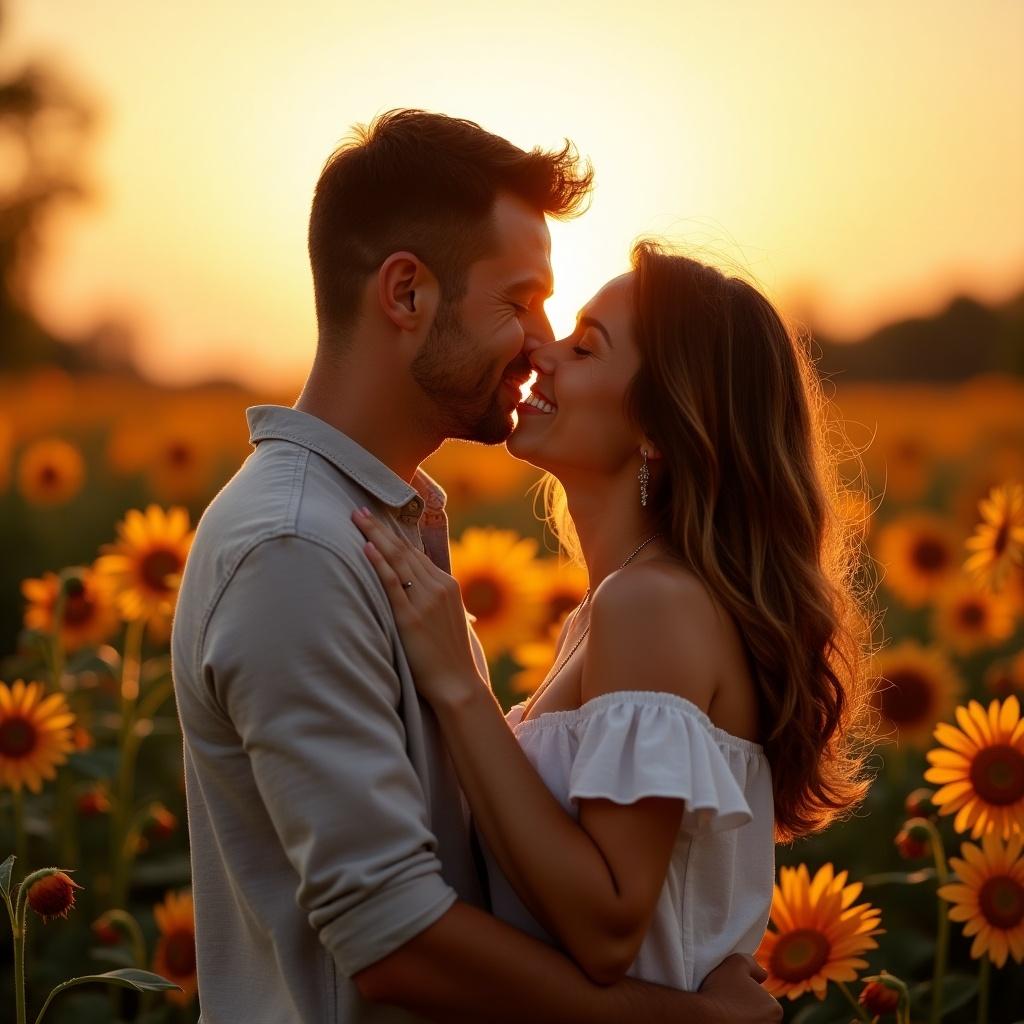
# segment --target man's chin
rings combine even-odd
[[[495,404],[483,418],[479,419],[473,424],[449,436],[486,445],[494,445],[506,442],[513,432],[515,425],[511,412],[506,412]]]

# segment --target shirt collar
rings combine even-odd
[[[318,453],[364,489],[402,517],[418,520],[426,507],[433,516],[443,513],[446,501],[446,493],[426,472],[418,467],[411,486],[377,458],[346,435],[320,418],[294,408],[275,405],[258,405],[245,409],[250,432],[250,443],[271,439],[287,440]]]

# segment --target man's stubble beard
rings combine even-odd
[[[439,308],[429,333],[409,369],[417,384],[431,400],[437,415],[436,429],[446,437],[464,439],[488,445],[502,443],[514,429],[510,414],[501,406],[500,389],[493,391],[491,367],[474,367],[472,357],[477,348],[474,339],[467,335],[455,302],[445,302]]]

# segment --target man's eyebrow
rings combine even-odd
[[[531,277],[516,281],[508,285],[508,290],[516,292],[539,292],[545,301],[553,295],[553,289],[548,282],[536,277]]]
[[[582,316],[578,318],[579,326],[592,327],[599,331],[603,335],[605,340],[609,347],[613,347],[609,333],[607,329],[601,322],[594,318],[589,316]]]

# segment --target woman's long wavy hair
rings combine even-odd
[[[747,282],[645,239],[634,246],[634,330],[642,365],[626,392],[626,412],[661,452],[649,502],[655,525],[738,625],[757,686],[764,747],[772,768],[777,840],[783,843],[817,831],[854,810],[871,784],[867,767],[874,716],[870,706],[871,586],[864,573],[860,526],[848,511],[855,506],[838,473],[841,453],[811,357],[770,302]],[[549,526],[572,559],[581,560],[562,485],[549,474],[541,484]]]

